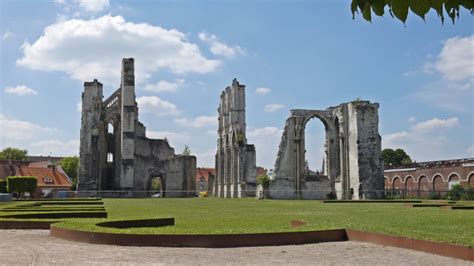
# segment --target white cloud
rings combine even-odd
[[[450,128],[459,126],[459,119],[456,117],[451,117],[453,118],[443,119],[433,118],[433,119],[415,124],[412,128],[412,131],[417,133],[421,133],[440,129],[445,128]]]
[[[166,138],[169,142],[172,147],[175,148],[175,152],[179,153],[181,148],[184,148],[184,145],[188,145],[191,141],[191,136],[189,132],[182,132],[160,131],[153,131],[147,130],[145,135],[149,138],[156,139],[162,139]]]
[[[271,92],[271,89],[264,87],[260,87],[256,89],[255,92],[257,94],[261,95],[265,95]]]
[[[0,113],[0,123],[1,127],[0,134],[0,149],[7,147],[13,147],[28,150],[28,154],[33,155],[44,155],[61,156],[78,155],[79,151],[79,139],[65,141],[57,139],[58,130],[54,128],[46,127],[27,121],[8,117]]]
[[[79,155],[79,151],[80,141],[78,140],[61,141],[59,140],[45,140],[41,141],[35,142],[31,144],[32,149],[29,150],[29,154],[53,155],[60,156],[68,156]]]
[[[220,41],[219,40],[216,35],[204,33],[203,32],[198,35],[199,39],[206,43],[210,46],[210,51],[215,55],[223,56],[225,57],[232,58],[236,56],[237,55],[241,55],[245,54],[245,52],[241,47],[237,45],[232,47]]]
[[[433,67],[442,74],[444,78],[448,80],[459,81],[474,78],[474,35],[466,37],[457,37],[446,40],[436,62]]]
[[[178,115],[180,112],[175,104],[172,103],[164,100],[156,96],[141,96],[143,97],[138,97],[136,100],[140,111],[144,113],[150,113],[154,114],[158,116],[171,115]]]
[[[19,86],[12,87],[8,87],[4,89],[4,92],[8,94],[15,94],[21,96],[32,95],[36,95],[38,94],[36,91],[29,87],[24,85],[17,85]]]
[[[214,71],[220,65],[220,61],[206,59],[201,53],[198,46],[187,41],[185,34],[175,29],[168,30],[163,28],[145,23],[138,23],[128,22],[120,16],[107,15],[102,17],[89,20],[75,19],[60,21],[45,28],[42,36],[33,43],[25,42],[22,47],[23,57],[17,60],[17,64],[34,70],[55,71],[62,71],[67,73],[71,78],[82,81],[88,81],[96,78],[104,82],[117,84],[120,78],[121,58],[135,57],[135,76],[138,83],[146,81],[153,73],[166,69],[176,74],[195,73],[208,73]]]
[[[179,88],[181,86],[185,83],[183,79],[178,79],[174,82],[171,82],[163,80],[160,81],[154,84],[148,84],[144,86],[144,90],[154,92],[176,92]]]
[[[77,102],[76,107],[77,112],[82,112],[82,101],[78,101],[80,102]]]
[[[285,105],[279,104],[267,104],[269,105],[265,105],[264,110],[266,112],[274,112],[279,110],[285,107]]]
[[[91,12],[97,12],[101,11],[106,8],[110,6],[109,0],[76,0],[79,6],[80,7],[86,11]]]
[[[197,158],[197,165],[200,167],[210,167],[214,168],[215,166],[215,162],[216,148],[212,148],[204,151],[197,150],[195,154],[193,151],[191,146],[191,151]]]
[[[13,118],[9,118],[4,115],[0,113],[0,123],[1,127],[0,134],[0,140],[7,142],[10,140],[26,140],[33,139],[37,135],[55,131],[54,128],[43,127],[33,123],[27,121],[19,120]]]
[[[474,157],[474,145],[469,146],[466,150],[467,154],[472,157]]]
[[[411,123],[415,123],[417,121],[416,117],[412,116],[408,118],[408,122]]]
[[[188,126],[196,128],[208,127],[212,126],[213,127],[217,127],[218,123],[218,119],[217,116],[199,116],[195,118],[190,120],[186,118],[179,118],[174,120],[175,122],[176,123],[184,126]]]
[[[443,80],[432,82],[427,84],[411,95],[409,97],[419,102],[445,110],[455,112],[472,112],[472,100],[474,96],[474,82],[469,81],[463,82],[456,82]]]
[[[450,148],[455,146],[451,142],[455,140],[452,137],[452,129],[459,127],[459,120],[456,116],[451,118],[443,119],[435,118],[425,121],[419,122],[413,125],[407,130],[383,135],[382,140],[382,144],[383,148],[402,148],[414,159],[419,161],[426,160],[445,159],[451,157],[458,157],[464,155],[464,153],[455,148],[453,153]]]
[[[249,144],[254,144],[256,148],[257,164],[258,166],[262,166],[268,169],[273,169],[282,135],[283,131],[277,127],[273,127],[267,126],[268,127],[257,128],[251,129],[247,131],[247,139]]]
[[[6,40],[14,36],[14,35],[11,31],[7,30],[6,30],[2,36],[2,39],[5,40]]]

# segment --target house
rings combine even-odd
[[[49,161],[26,161],[4,160],[0,160],[0,179],[5,179],[9,176],[33,176],[37,178],[37,191],[31,196],[36,197],[58,197],[58,191],[71,191],[72,182],[59,164],[54,164]]]
[[[202,168],[198,167],[196,170],[196,191],[197,193],[202,192],[208,192],[208,186],[209,180],[211,180],[211,184],[215,176],[215,169],[213,168]]]

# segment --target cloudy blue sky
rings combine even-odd
[[[384,147],[403,148],[417,161],[457,158],[474,156],[474,19],[468,12],[462,10],[460,19],[454,26],[447,20],[443,26],[432,11],[425,21],[412,15],[405,25],[391,17],[375,18],[371,24],[358,17],[353,21],[349,1],[141,1],[95,0],[18,1],[4,0],[0,2],[0,57],[0,148],[11,146],[26,149],[32,154],[64,156],[78,154],[80,119],[79,103],[84,81],[99,80],[104,83],[105,97],[119,87],[121,57],[135,57],[137,101],[140,109],[139,119],[146,125],[148,137],[167,137],[178,153],[187,144],[198,158],[198,166],[212,166],[216,145],[217,107],[220,93],[235,77],[246,86],[248,142],[257,145],[257,164],[272,169],[284,122],[292,108],[322,109],[359,98],[380,103],[380,130]],[[321,122],[314,120],[307,127],[309,161],[313,168],[321,168],[324,130]]]

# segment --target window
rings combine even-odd
[[[112,163],[113,161],[113,153],[107,153],[107,161],[108,163]]]

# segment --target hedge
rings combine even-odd
[[[5,180],[0,180],[0,193],[7,193],[8,189],[7,191],[7,181]]]
[[[30,194],[34,193],[37,187],[37,178],[33,176],[11,176],[7,177],[7,190],[11,193],[15,193],[15,192],[20,194],[25,192],[29,192]]]

